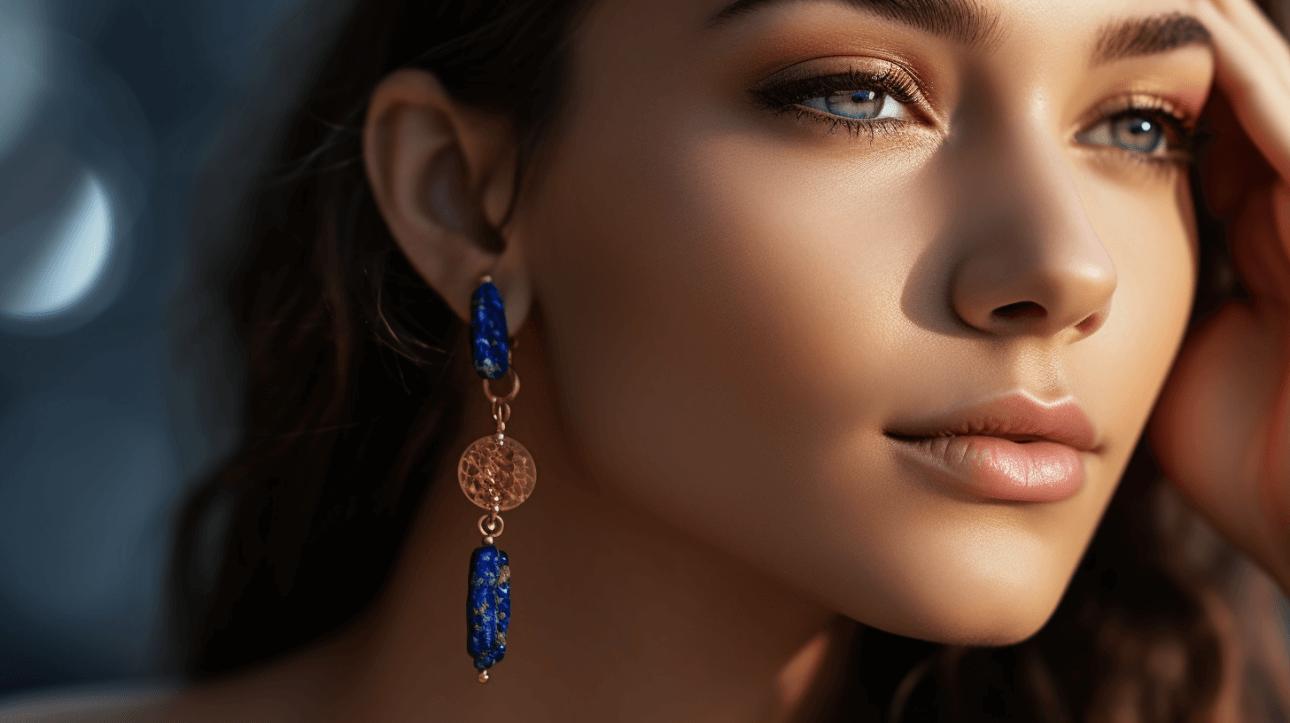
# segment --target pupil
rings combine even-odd
[[[1127,149],[1148,152],[1154,151],[1159,145],[1163,137],[1159,126],[1149,119],[1138,116],[1130,116],[1120,120],[1115,125],[1116,142]]]
[[[854,91],[845,91],[832,94],[825,99],[828,110],[853,119],[865,119],[877,116],[883,107],[884,96],[877,91],[870,89],[863,89]]]

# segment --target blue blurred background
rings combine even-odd
[[[177,368],[170,325],[185,277],[196,176],[262,65],[269,36],[297,0],[210,0],[200,3],[120,0],[0,0],[0,551],[0,692],[93,680],[153,675],[163,668],[161,579],[174,507],[193,476],[228,442],[222,426],[196,422],[210,378]]]

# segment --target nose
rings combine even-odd
[[[954,311],[966,324],[993,335],[1083,338],[1100,328],[1107,318],[1117,281],[1113,260],[1095,230],[1076,186],[1072,168],[1056,139],[1034,130],[1028,135],[1017,131],[992,148],[989,159],[977,158],[971,183],[958,196],[970,206],[959,209],[958,218],[971,220],[961,226],[962,251],[953,269],[951,294]],[[992,179],[982,184],[982,174]]]

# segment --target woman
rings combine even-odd
[[[1248,721],[1285,719],[1290,688],[1273,584],[1290,587],[1290,48],[1250,0],[924,1],[457,0],[354,4],[307,93],[292,101],[278,150],[250,196],[228,289],[247,374],[241,443],[186,506],[175,568],[194,684],[137,712],[160,720],[617,721]],[[482,664],[463,654],[462,595],[470,553],[497,524],[462,495],[457,461],[470,443],[499,429],[471,357],[472,298],[486,274],[501,292],[511,368],[486,388],[499,398],[523,384],[498,416],[540,470],[540,482],[491,540],[509,554],[515,608],[504,658]]]

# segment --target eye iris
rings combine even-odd
[[[1156,150],[1163,139],[1162,127],[1150,119],[1139,115],[1128,115],[1115,120],[1113,124],[1114,141],[1119,145],[1127,149],[1143,152],[1151,152]]]
[[[826,96],[825,103],[828,110],[850,118],[863,119],[875,117],[881,112],[885,96],[876,91],[868,89],[853,91],[843,91]]]

